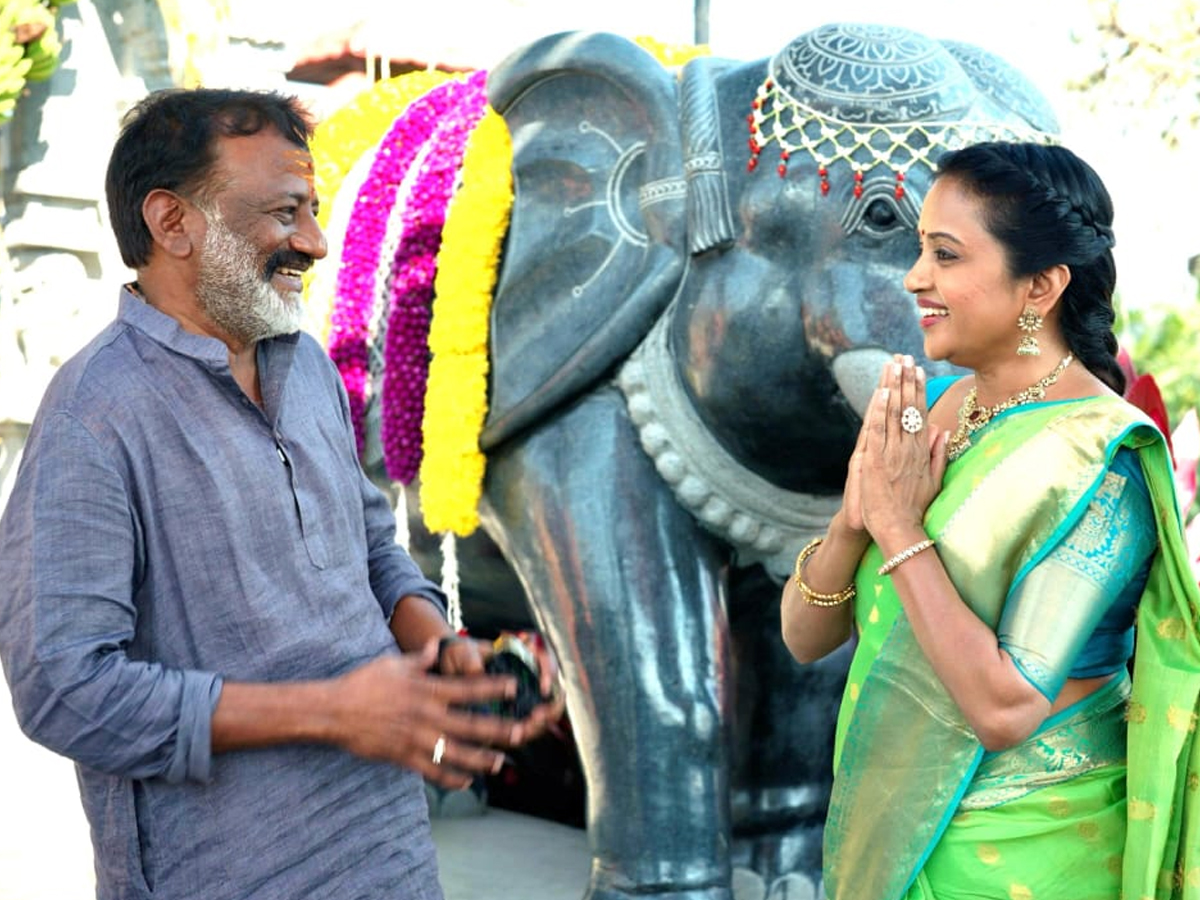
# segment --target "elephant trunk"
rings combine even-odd
[[[861,418],[865,418],[866,411],[884,365],[892,359],[892,354],[880,348],[861,348],[842,353],[833,360],[832,373],[839,388],[851,407]]]

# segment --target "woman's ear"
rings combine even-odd
[[[181,259],[189,257],[200,245],[199,235],[194,233],[197,211],[185,200],[173,192],[165,189],[154,189],[146,196],[142,205],[142,214],[155,246],[170,256]]]
[[[1039,314],[1044,317],[1054,309],[1065,291],[1071,279],[1070,268],[1065,264],[1057,264],[1035,274],[1032,279],[1028,299],[1028,303],[1036,308]]]

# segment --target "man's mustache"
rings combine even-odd
[[[309,255],[289,250],[278,250],[269,257],[264,268],[264,277],[269,280],[279,268],[287,268],[302,272],[307,271],[315,262],[314,258]]]

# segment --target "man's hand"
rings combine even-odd
[[[538,690],[542,700],[522,722],[525,727],[520,743],[525,743],[541,735],[561,720],[564,710],[564,700],[558,683],[559,671],[556,660],[539,633],[533,632],[520,632],[508,636],[520,641],[528,651],[534,661],[534,668],[538,675]],[[438,671],[444,675],[482,675],[486,663],[496,652],[496,644],[467,637],[455,637],[442,640],[438,660]]]
[[[437,662],[437,641],[432,641],[419,653],[385,656],[372,660],[332,682],[335,743],[360,756],[392,762],[418,771],[427,779],[445,788],[460,789],[469,786],[475,775],[498,772],[506,758],[496,747],[511,747],[524,742],[545,727],[540,717],[517,721],[470,711],[466,707],[512,697],[516,690],[515,678],[484,675],[481,668],[475,674],[441,675],[432,671]]]

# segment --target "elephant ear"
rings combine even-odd
[[[500,278],[492,305],[490,411],[480,443],[486,451],[529,427],[606,376],[634,348],[669,303],[680,282],[686,260],[685,192],[675,76],[649,53],[627,39],[612,34],[571,32],[546,37],[514,53],[490,72],[487,88],[490,104],[504,117],[512,136],[514,199]]]
[[[1049,135],[1059,133],[1059,125],[1053,109],[1043,94],[1022,72],[1000,57],[975,45],[943,39],[942,44],[956,60],[980,92],[1009,116],[1016,116],[1019,121]]]

